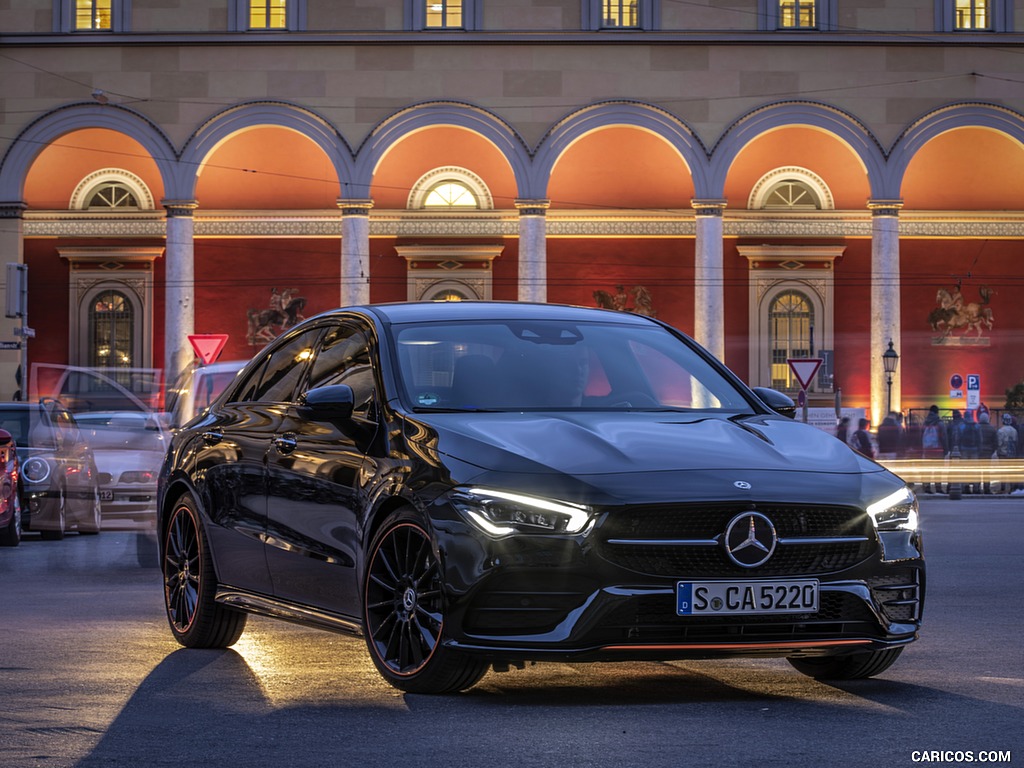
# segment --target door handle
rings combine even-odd
[[[291,433],[287,433],[287,434],[279,436],[273,441],[275,447],[281,454],[288,454],[295,450],[297,446],[296,436]]]
[[[203,433],[202,434],[202,438],[205,444],[210,445],[215,445],[223,439],[223,433],[219,431],[208,431]]]

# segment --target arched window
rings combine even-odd
[[[93,172],[79,182],[72,195],[69,204],[70,210],[94,210],[115,209],[120,211],[143,210],[154,210],[153,196],[145,182],[138,176],[122,169],[106,168]]]
[[[798,211],[807,210],[834,209],[834,201],[830,189],[821,177],[809,170],[793,166],[776,169],[762,176],[754,186],[748,200],[748,209],[755,210]]]
[[[428,190],[423,203],[423,208],[480,208],[475,195],[469,187],[458,181],[442,181]]]
[[[93,367],[109,369],[131,369],[135,364],[135,327],[134,308],[126,295],[118,291],[108,290],[96,295],[89,309],[89,364]],[[120,380],[116,373],[114,378]]]
[[[92,190],[90,196],[85,203],[85,208],[90,209],[116,208],[121,209],[139,209],[138,201],[130,188],[123,184],[116,182],[102,184]]]
[[[493,210],[493,198],[485,182],[477,175],[466,169],[452,166],[447,166],[434,169],[420,177],[412,187],[407,202],[407,207],[412,210],[429,208],[435,210]]]
[[[811,329],[814,324],[814,312],[812,303],[805,294],[795,291],[788,291],[777,296],[774,300],[769,311],[771,361],[771,387],[782,390],[799,389],[800,385],[796,379],[788,363],[788,358],[811,358]]]

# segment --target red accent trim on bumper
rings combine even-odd
[[[645,645],[641,644],[633,645],[621,645],[603,646],[601,650],[612,651],[662,650],[666,651],[681,650],[754,650],[797,649],[857,645],[869,645],[872,641],[864,639],[848,639],[846,640],[833,640],[790,642],[753,643],[732,643],[718,644],[710,643]]]

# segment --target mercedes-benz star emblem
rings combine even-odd
[[[736,481],[733,483],[736,488],[743,490],[751,490],[751,484],[745,481]]]
[[[732,517],[726,529],[723,543],[727,555],[736,564],[745,568],[753,568],[762,565],[773,555],[777,542],[777,535],[773,524],[765,515],[751,510]]]

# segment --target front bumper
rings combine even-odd
[[[732,656],[821,656],[901,646],[917,639],[924,601],[925,571],[918,540],[900,548],[901,559],[885,561],[878,533],[866,528],[863,542],[845,548],[784,546],[762,569],[742,569],[729,562],[719,548],[701,547],[696,553],[670,547],[620,547],[610,543],[622,530],[605,524],[578,536],[524,535],[495,539],[482,534],[469,524],[447,515],[434,519],[450,598],[446,626],[448,645],[491,658],[520,660],[693,659]],[[820,583],[819,608],[816,613],[679,616],[676,611],[676,585],[679,581],[758,580],[814,577]]]
[[[100,492],[102,516],[104,520],[117,519],[124,519],[138,521],[154,521],[156,516],[157,498],[157,486],[136,486],[100,486]]]

